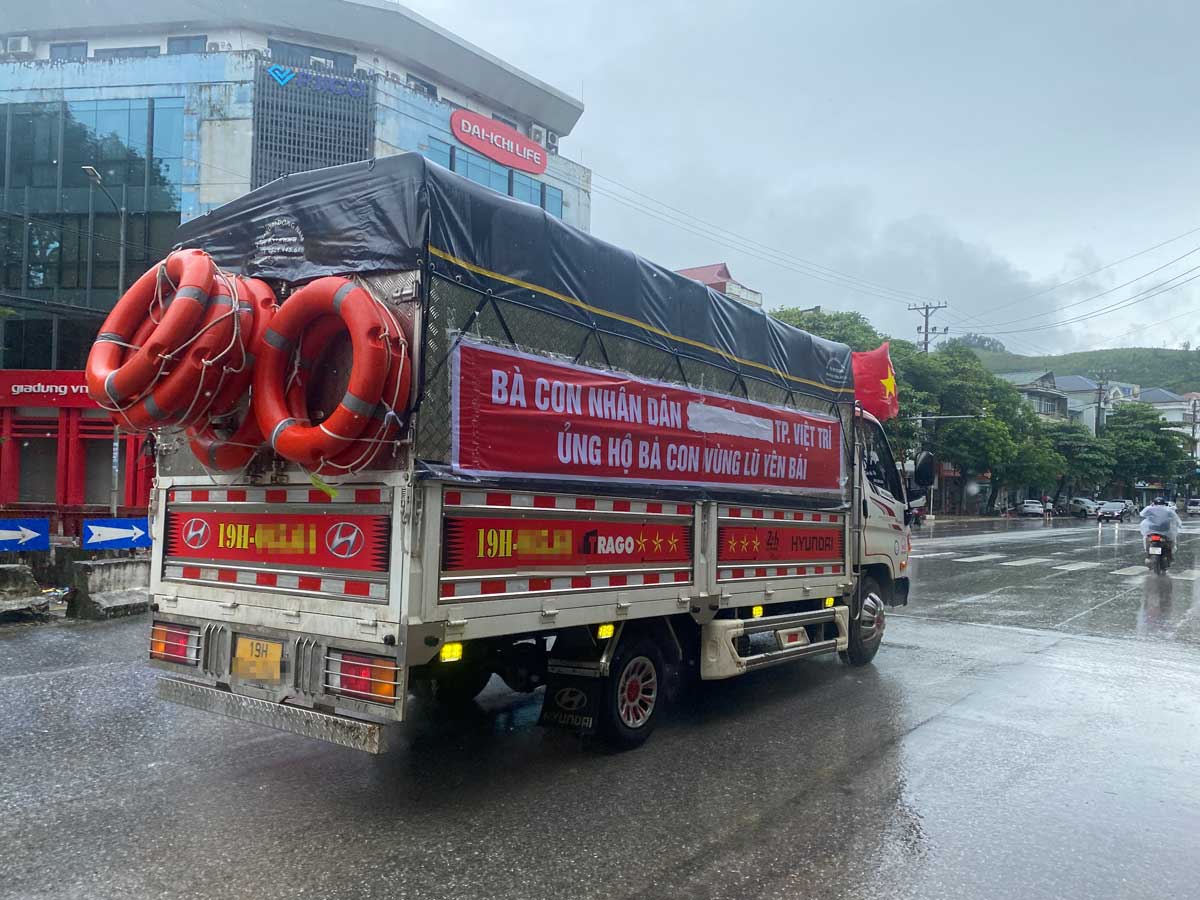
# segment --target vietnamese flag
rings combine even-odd
[[[884,342],[879,348],[869,351],[852,353],[852,363],[856,398],[866,410],[882,421],[897,416],[899,409],[895,372],[890,357],[888,342]]]

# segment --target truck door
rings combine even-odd
[[[899,574],[900,562],[906,554],[908,537],[904,523],[905,497],[896,465],[889,445],[880,425],[872,420],[862,420],[859,424],[860,465],[863,473],[862,513],[863,517],[863,544],[860,557],[862,564],[885,564],[894,578]]]

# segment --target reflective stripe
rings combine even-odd
[[[147,395],[144,401],[146,411],[154,420],[161,420],[167,418],[169,413],[158,406],[152,395]]]
[[[225,295],[219,295],[216,299],[211,302],[218,306],[232,306],[234,302],[232,297]]]
[[[364,416],[371,416],[376,406],[363,400],[355,395],[351,392],[347,390],[341,402],[342,406],[353,413]]]
[[[208,301],[208,294],[204,292],[201,288],[194,286],[184,286],[174,292],[173,299],[188,298],[196,300],[206,305]]]
[[[264,342],[278,350],[286,352],[291,350],[292,345],[292,341],[272,329],[268,329],[263,337]]]
[[[106,377],[104,384],[105,393],[113,404],[119,407],[121,404],[121,398],[114,392],[113,380],[116,374],[116,369]]]
[[[279,421],[272,431],[269,441],[272,449],[276,449],[276,441],[282,432],[293,425],[297,424],[297,420],[293,418],[286,418]]]
[[[96,343],[105,342],[110,342],[122,344],[127,343],[119,334],[107,332],[102,332],[96,336],[95,341]]]
[[[333,296],[332,305],[335,312],[340,314],[341,305],[346,297],[351,291],[355,290],[356,285],[350,282],[346,282]]]

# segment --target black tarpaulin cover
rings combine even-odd
[[[283,177],[180,227],[179,240],[186,246],[204,248],[223,267],[254,276],[296,282],[332,274],[390,272],[431,264],[436,272],[515,301],[595,324],[600,328],[745,372],[759,379],[835,401],[854,399],[849,347],[820,339],[562,222],[538,208],[494,192],[411,153]]]

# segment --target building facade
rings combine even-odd
[[[295,172],[413,150],[484,185],[535,205],[585,231],[590,225],[591,172],[558,152],[583,111],[582,103],[387,0],[313,0],[285,7],[259,0],[203,5],[184,0],[131,0],[115,5],[68,2],[19,5],[0,22],[0,370],[81,370],[100,322],[127,285],[173,247],[176,226],[273,179]],[[59,434],[49,423],[62,418],[54,407],[38,407],[32,395],[9,415],[18,431],[25,420],[45,420],[42,434]],[[5,486],[19,482],[0,471],[0,505],[19,501]]]
[[[1068,396],[1056,387],[1054,374],[1050,372],[1018,372],[1001,374],[998,377],[1014,385],[1023,398],[1042,419],[1050,421],[1067,421],[1069,417]]]

